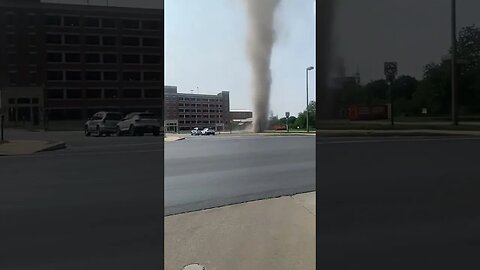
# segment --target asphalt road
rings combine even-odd
[[[286,137],[254,136],[212,136],[208,137],[190,137],[186,140],[165,145],[165,214],[169,215],[209,208],[247,201],[305,192],[315,190],[315,137],[310,136]]]
[[[161,191],[163,184],[163,137],[136,137],[86,138],[80,133],[50,133],[47,139],[63,139],[71,148],[54,152],[38,154],[32,156],[0,157],[0,269],[143,269],[160,269],[163,265],[163,219],[162,215],[163,195]]]
[[[163,167],[164,147],[166,156],[165,199],[165,214],[170,214],[279,195],[314,190],[315,180],[314,137],[302,137],[296,138],[233,136],[197,137],[177,142],[163,143],[162,137],[105,137],[99,138],[85,137],[78,132],[23,133],[11,130],[7,135],[16,139],[40,139],[65,141],[69,149],[26,156],[0,157],[0,269],[159,269],[162,265],[163,220],[161,215],[163,203]]]
[[[357,139],[353,138],[327,139],[317,138],[317,145],[317,261],[320,269],[480,269],[478,257],[480,253],[480,139],[459,138],[437,139],[415,138],[383,138]]]

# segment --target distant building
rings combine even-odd
[[[16,125],[27,123],[34,126],[61,121],[83,121],[96,112],[102,110],[125,112],[150,110],[162,117],[163,93],[163,10],[105,6],[99,6],[47,3],[36,0],[0,0],[0,72],[1,110],[6,114],[7,125]]]
[[[232,121],[235,121],[248,119],[253,117],[253,112],[248,110],[231,110],[230,113],[230,117]]]
[[[223,91],[215,95],[187,93],[177,93],[177,86],[164,86],[165,104],[165,128],[166,132],[170,132],[190,130],[196,127],[202,128],[207,127],[216,129],[218,131],[223,131],[230,122],[229,99],[229,91]],[[175,127],[175,123],[177,123],[177,127]]]

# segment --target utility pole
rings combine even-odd
[[[307,99],[306,116],[306,130],[308,134],[309,132],[309,116],[308,107],[309,103],[308,94],[308,71],[312,70],[315,68],[312,66],[306,68],[306,95]]]
[[[451,88],[452,102],[451,106],[452,120],[453,125],[458,126],[458,116],[457,99],[458,95],[457,88],[457,49],[456,26],[456,0],[451,0],[451,34],[452,50],[451,55],[452,53],[451,62]]]
[[[394,124],[394,93],[392,85],[394,81],[397,74],[398,69],[397,64],[396,62],[385,62],[384,65],[384,72],[388,86],[389,90],[390,106],[390,115],[391,125],[393,128]]]

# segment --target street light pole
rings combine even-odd
[[[451,85],[452,105],[451,103],[452,121],[453,125],[458,126],[458,120],[457,97],[457,49],[456,26],[456,0],[451,0],[451,29],[452,33],[451,38],[452,46],[451,69]]]
[[[309,117],[308,106],[309,102],[308,95],[308,71],[312,70],[315,68],[312,66],[310,66],[306,68],[306,95],[307,99],[306,116],[306,130],[308,134],[309,132]]]

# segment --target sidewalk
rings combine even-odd
[[[181,140],[185,139],[185,136],[180,135],[176,134],[165,134],[164,141],[165,142],[172,142]]]
[[[273,269],[278,270],[300,269],[304,270],[315,269],[315,192],[239,204],[195,212],[165,217],[165,270],[179,270],[187,265],[196,263],[205,266],[205,270],[242,270],[246,269],[257,270]]]
[[[11,140],[13,141],[8,141],[0,144],[0,156],[26,155],[46,151],[51,151],[65,148],[66,147],[64,142],[56,142],[37,140]]]

